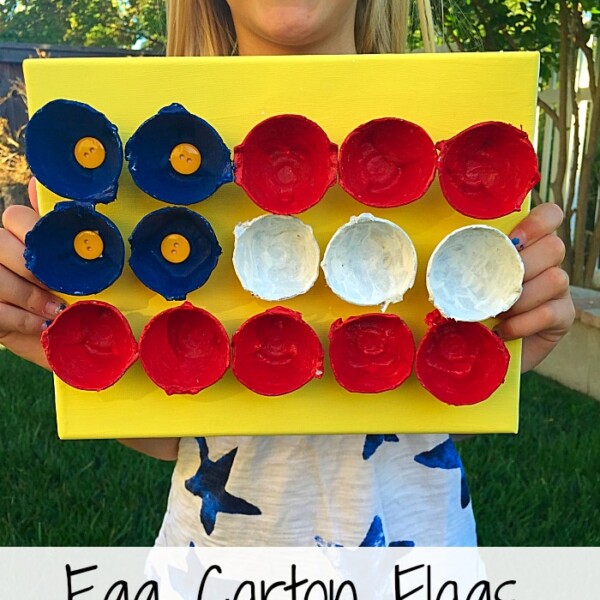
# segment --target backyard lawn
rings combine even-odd
[[[59,441],[56,434],[51,375],[18,359],[7,351],[0,351],[0,439],[3,447],[0,471],[0,545],[129,546],[151,546],[161,521],[173,465],[142,456],[112,441]],[[596,518],[600,501],[600,403],[534,374],[523,377],[520,435],[481,435],[462,440],[459,445],[467,473],[477,518],[480,544],[488,546],[600,546],[600,519]]]

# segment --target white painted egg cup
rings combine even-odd
[[[460,321],[476,322],[495,316],[511,308],[521,295],[524,272],[524,266],[520,255],[508,236],[497,229],[484,225],[473,225],[458,229],[447,236],[438,244],[431,256],[427,267],[426,282],[430,300],[443,316]]]
[[[321,265],[328,285],[335,294],[347,302],[361,306],[373,306],[380,305],[384,312],[389,304],[400,302],[405,294],[414,284],[417,267],[417,255],[414,245],[403,229],[391,221],[375,217],[369,213],[364,213],[358,216],[351,217],[349,222],[338,229],[329,242]]]
[[[320,250],[311,227],[295,217],[269,214],[238,224],[234,230],[233,266],[243,288],[259,298],[270,301],[278,301],[292,298],[305,293],[312,287],[317,279],[319,270]]]

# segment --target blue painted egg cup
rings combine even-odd
[[[32,116],[26,128],[26,158],[32,172],[41,184],[61,197],[91,203],[109,203],[116,198],[119,178],[123,162],[123,150],[117,127],[100,112],[86,104],[69,100],[59,99],[47,103]],[[87,168],[78,162],[75,156],[75,147],[78,141],[86,137],[95,138],[103,144],[106,155],[102,164],[95,168]]]
[[[163,108],[143,123],[126,143],[125,152],[129,170],[136,185],[153,198],[176,205],[190,205],[204,200],[213,194],[223,184],[233,181],[233,169],[229,150],[216,130],[208,123],[199,117],[189,112],[179,104],[175,103]],[[177,171],[170,162],[171,151],[180,144],[190,144],[198,150],[201,156],[201,164],[196,172],[189,174],[183,174]]]
[[[184,300],[187,294],[205,284],[216,266],[222,251],[214,231],[209,222],[202,216],[184,207],[169,207],[147,214],[136,226],[129,239],[131,249],[130,266],[137,277],[148,288],[160,294],[167,300]],[[162,254],[161,245],[164,239],[171,234],[177,234],[184,237],[190,244],[190,255],[181,263],[170,263]]]
[[[54,210],[41,218],[27,235],[25,240],[26,246],[24,254],[27,268],[43,283],[52,290],[75,296],[96,294],[110,286],[121,275],[124,264],[124,244],[120,233],[115,224],[103,215],[95,211],[93,206],[77,202],[60,202],[55,206]],[[101,255],[94,259],[85,259],[76,252],[74,244],[75,237],[82,231],[93,231],[102,239],[103,247]]]

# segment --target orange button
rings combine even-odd
[[[102,143],[97,139],[93,137],[83,137],[75,144],[74,154],[77,161],[83,167],[90,169],[94,169],[103,164],[106,156],[106,152]]]
[[[199,150],[191,144],[187,143],[182,143],[174,147],[170,156],[170,161],[174,170],[183,175],[189,175],[194,173],[199,169],[202,160]]]
[[[189,241],[183,236],[175,233],[167,235],[162,241],[161,246],[161,252],[164,258],[168,261],[176,264],[184,262],[189,257],[191,249]]]
[[[101,256],[104,248],[103,240],[97,232],[88,230],[85,230],[78,233],[74,239],[74,248],[76,253],[82,258],[89,260],[93,260]]]

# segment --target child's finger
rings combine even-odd
[[[544,303],[532,310],[502,320],[493,330],[504,340],[512,340],[537,335],[543,336],[545,339],[557,342],[569,328],[572,322],[571,313],[571,302],[569,294],[564,297],[554,299]]]
[[[558,205],[551,203],[545,203],[534,207],[531,211],[515,228],[509,235],[514,244],[519,250],[523,250],[542,238],[556,231],[562,222],[563,218],[563,213]]]
[[[561,239],[555,235],[547,235],[527,247],[520,253],[525,267],[524,282],[530,281],[546,270],[560,265],[564,259],[565,253],[565,246]]]
[[[26,335],[37,335],[38,340],[44,328],[47,318],[39,316],[21,308],[0,301],[0,332],[9,333],[15,332]]]
[[[6,228],[0,228],[0,265],[4,265],[9,270],[21,277],[42,288],[45,288],[33,275],[26,267],[23,255],[24,249],[24,244]],[[4,284],[0,277],[0,299],[2,296],[2,291]]]
[[[2,222],[6,230],[11,232],[17,239],[24,243],[26,234],[29,232],[40,218],[36,211],[31,208],[24,206],[14,205],[7,208],[2,215]]]
[[[0,302],[7,303],[44,318],[44,320],[49,319],[54,319],[65,306],[62,301],[36,285],[20,277],[5,267],[0,264]],[[5,324],[5,331],[11,330],[11,328],[7,329]],[[17,326],[13,329],[21,331]]]
[[[568,293],[569,287],[569,278],[566,272],[558,267],[551,267],[524,284],[522,293],[519,299],[508,312],[503,313],[502,318],[509,318],[518,314],[522,314],[534,309],[546,302],[562,296]]]

